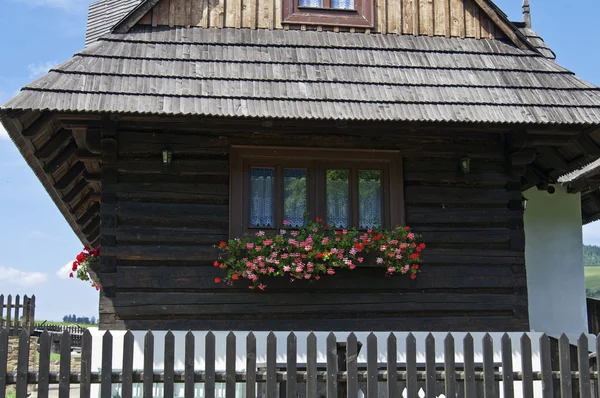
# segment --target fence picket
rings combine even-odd
[[[375,334],[371,332],[367,338],[367,398],[378,398],[378,363],[377,338]]]
[[[559,340],[559,360],[560,378],[561,398],[571,398],[572,396],[571,365],[570,354],[570,345],[568,337],[564,334],[562,334]]]
[[[153,398],[153,386],[154,352],[154,336],[152,332],[148,331],[144,339],[144,358],[143,381],[143,398]]]
[[[236,337],[234,333],[230,332],[227,336],[226,341],[226,398],[235,398],[236,376]]]
[[[358,346],[357,338],[354,333],[350,333],[347,338],[346,349],[346,361],[347,379],[346,392],[347,398],[358,398],[358,381],[357,368]]]
[[[247,337],[246,342],[246,348],[247,352],[246,365],[247,379],[246,384],[246,398],[256,398],[256,338],[254,334],[250,332]]]
[[[50,344],[50,336],[48,332],[44,331],[40,336],[38,341],[39,345],[39,351],[38,384],[37,388],[38,398],[48,398],[49,392],[49,382],[50,360],[51,347]]]
[[[133,381],[134,337],[131,331],[126,331],[128,332],[124,335],[123,348],[122,386],[122,390],[121,394],[122,398],[132,398],[133,394]]]
[[[543,398],[554,398],[553,380],[552,373],[551,350],[551,345],[549,337],[545,334],[540,335],[540,358],[542,386],[542,394]]]
[[[215,398],[215,367],[216,363],[215,348],[215,336],[210,330],[205,337],[205,398]]]
[[[435,344],[435,340],[432,334],[430,332],[425,340],[425,349],[426,369],[425,367],[426,375],[426,382],[425,384],[426,396],[430,396],[433,397],[437,396],[436,379]]]
[[[494,359],[493,342],[492,338],[489,333],[486,333],[483,338],[482,342],[483,354],[484,387],[484,398],[495,398],[496,395],[495,390]]]
[[[456,378],[455,355],[455,341],[453,335],[450,333],[448,333],[444,340],[444,365],[445,387],[445,397],[456,397]]]
[[[91,333],[87,330],[85,330],[82,336],[81,363],[80,395],[80,398],[91,398],[91,379],[92,341],[92,337]]]
[[[184,361],[185,371],[185,377],[184,398],[194,398],[195,394],[195,338],[194,334],[189,330],[185,337],[185,357]]]
[[[163,394],[164,398],[174,398],[174,363],[175,357],[174,353],[175,347],[174,348],[175,342],[174,334],[169,330],[165,336],[164,361],[164,375]]]
[[[292,332],[288,335],[287,342],[287,373],[286,396],[288,398],[295,398],[297,390],[297,339],[295,334]]]
[[[318,398],[317,373],[317,340],[315,334],[311,332],[307,337],[307,383],[306,387],[307,389],[306,394],[307,398]]]
[[[36,298],[34,294],[30,299],[30,309],[29,313],[30,325],[28,326],[28,330],[33,333],[35,322],[35,308]]]
[[[333,333],[330,333],[327,338],[326,343],[327,350],[326,354],[327,360],[327,382],[326,380],[327,388],[327,398],[337,398],[337,377],[338,369],[336,337]]]
[[[9,330],[9,334],[12,328],[11,318],[12,300],[12,296],[8,294],[6,307],[7,309],[6,324],[6,328]]]
[[[2,294],[0,294],[0,329],[4,328],[4,295]]]
[[[531,340],[528,335],[524,333],[521,338],[521,350],[523,381],[522,380],[523,396],[525,398],[533,398],[533,380],[532,359],[532,355]]]
[[[502,379],[504,398],[514,398],[514,386],[513,367],[512,346],[512,342],[510,336],[505,332],[501,340],[502,362]]]
[[[71,342],[70,333],[66,331],[61,334],[60,340],[60,368],[59,394],[59,398],[69,398],[70,386],[70,376],[71,354]]]
[[[112,360],[113,342],[113,338],[112,334],[108,331],[106,331],[103,337],[102,342],[101,376],[101,383],[100,398],[112,398]]]
[[[596,364],[596,370],[599,374],[600,376],[600,335],[599,333],[596,337],[596,361],[595,366]],[[596,380],[596,390],[597,398],[600,398],[600,380]]]
[[[0,397],[6,397],[6,391],[7,379],[6,381],[7,373],[8,347],[8,329],[1,329],[0,332]]]
[[[398,380],[397,357],[397,341],[396,336],[391,332],[387,340],[387,374],[388,378],[387,382],[388,394],[388,398],[401,398],[398,389]],[[355,372],[356,370],[356,337],[354,337],[355,344],[354,355],[355,356],[354,360]],[[348,398],[357,398],[356,395],[352,397],[348,393]],[[357,390],[358,386],[356,386],[355,391]],[[350,355],[349,350],[347,355]],[[353,377],[356,378],[356,373]]]
[[[29,357],[29,348],[30,338],[29,334],[25,329],[19,334],[18,353],[17,375],[16,392],[16,398],[27,398],[27,392]]]
[[[23,308],[23,312],[21,320],[21,325],[23,329],[27,329],[29,332],[29,308],[30,304],[29,299],[27,295],[24,295],[22,307]]]
[[[409,333],[406,339],[406,357],[407,379],[407,397],[412,398],[416,398],[418,389],[417,380],[416,348],[416,339],[412,333]]]
[[[464,380],[465,394],[465,398],[476,398],[475,380],[474,365],[474,343],[472,335],[469,333],[467,333],[463,340],[464,350],[464,371],[465,375]]]
[[[20,313],[19,308],[20,310],[20,295],[16,295],[15,297],[14,310],[15,308],[14,325],[15,335],[21,334],[20,333],[21,329],[19,313]]]
[[[577,343],[578,349],[579,378],[579,398],[591,398],[590,371],[589,361],[589,357],[588,340],[586,335],[582,333],[579,338]]]

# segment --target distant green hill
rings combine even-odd
[[[600,266],[600,247],[596,246],[588,245],[583,245],[584,262],[584,266],[589,267],[593,267]]]

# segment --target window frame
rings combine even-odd
[[[282,24],[314,25],[339,26],[365,28],[374,28],[374,0],[354,0],[354,9],[338,9],[322,7],[308,7],[299,5],[299,0],[283,0],[282,14],[283,13]],[[330,0],[323,0],[323,5],[330,4]]]
[[[281,217],[283,196],[282,181],[278,181],[277,168],[281,171],[280,176],[283,177],[283,168],[307,168],[307,210],[311,216],[326,217],[326,203],[322,199],[326,194],[325,169],[349,169],[351,181],[359,170],[381,170],[382,223],[384,227],[394,227],[405,224],[405,208],[401,151],[395,150],[325,149],[295,147],[230,146],[230,180],[229,229],[230,237],[240,237],[246,232],[261,229],[249,226],[250,216],[250,201],[243,199],[250,193],[250,168],[255,167],[275,168],[274,201],[274,216],[277,221]],[[357,215],[359,211],[358,198],[358,184],[350,182],[350,214],[353,225],[357,224]],[[277,225],[271,229],[278,229]]]

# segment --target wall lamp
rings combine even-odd
[[[522,206],[523,210],[526,210],[527,208],[528,200],[527,198],[523,196],[522,199]]]
[[[459,168],[462,174],[466,175],[467,174],[470,172],[470,165],[471,161],[468,155],[464,155],[460,160],[459,164]]]
[[[171,164],[172,160],[172,151],[166,149],[162,151],[162,156],[163,164],[166,166]]]

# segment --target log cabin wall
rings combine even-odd
[[[160,123],[130,124],[104,129],[102,144],[102,182],[101,229],[103,254],[98,276],[103,287],[100,302],[100,327],[105,328],[131,329],[342,330],[528,330],[528,313],[520,184],[513,184],[506,172],[505,146],[499,134],[476,133],[460,134],[416,130],[403,132],[383,127],[342,126],[338,129],[301,126],[265,127],[215,122],[214,126],[179,128],[172,126],[160,131]],[[222,270],[212,267],[217,252],[212,246],[228,237],[229,149],[232,144],[385,149],[399,149],[403,152],[406,217],[409,225],[422,235],[427,245],[422,272],[415,281],[401,275],[386,279],[383,268],[361,268],[327,278],[315,283],[279,281],[271,283],[267,293],[214,284],[213,278],[222,275]],[[471,170],[466,176],[457,171],[458,161],[465,153],[471,157]],[[161,151],[166,148],[173,151],[173,162],[168,167],[162,166]]]
[[[224,28],[279,29],[328,29],[346,31],[362,31],[385,34],[387,33],[466,38],[502,39],[506,36],[485,13],[474,0],[374,0],[375,20],[373,29],[364,29],[330,26],[318,26],[282,24],[282,8],[283,0],[160,0],[157,5],[138,22],[141,25],[164,26],[191,26]]]

